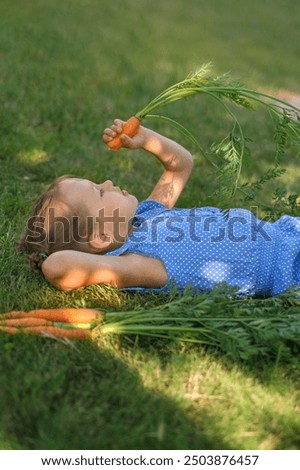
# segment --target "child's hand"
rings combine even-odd
[[[118,135],[120,135],[120,139],[122,140],[123,147],[134,149],[142,148],[145,142],[145,130],[141,125],[138,130],[138,131],[132,139],[128,136],[122,133],[122,127],[125,122],[119,119],[115,119],[111,127],[105,129],[103,133],[102,139],[106,144]]]

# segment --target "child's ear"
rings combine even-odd
[[[111,244],[111,239],[105,234],[100,234],[102,235],[96,234],[94,233],[89,240],[88,244],[93,251],[99,252],[103,252],[107,250]]]

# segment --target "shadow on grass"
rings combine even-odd
[[[198,417],[203,424],[202,433],[216,445],[221,442],[222,449],[298,449],[300,443],[298,434],[299,418],[295,413],[299,395],[299,358],[296,353],[294,358],[290,357],[290,363],[281,362],[280,358],[270,358],[258,357],[250,362],[239,361],[213,348],[183,345],[179,346],[174,343],[161,344],[161,350],[156,343],[147,346],[140,343],[133,349],[143,355],[145,364],[148,358],[160,358],[161,376],[160,381],[174,393],[174,388],[185,403],[189,400],[189,414],[197,421]],[[164,391],[161,384],[159,389]]]
[[[105,350],[101,350],[93,344],[76,344],[72,346],[40,338],[0,336],[1,347],[0,376],[1,435],[4,439],[3,448],[36,449],[170,449],[203,449],[224,448],[224,443],[218,437],[217,431],[213,440],[206,436],[206,428],[210,427],[209,417],[203,414],[197,423],[190,419],[175,400],[166,397],[161,393],[148,390],[144,387],[137,372]]]
[[[133,364],[129,364],[125,352],[119,357],[111,349],[101,349],[93,343],[67,344],[43,338],[13,337],[0,335],[1,354],[0,365],[0,449],[78,450],[151,449],[233,449],[239,442],[256,449],[259,441],[268,448],[293,448],[297,440],[295,433],[296,419],[284,413],[272,414],[271,423],[267,417],[274,411],[272,387],[252,386],[251,372],[226,360],[222,361],[217,355],[199,361],[199,355],[167,354],[161,360],[158,372],[161,376],[154,380],[153,361],[150,366],[151,386],[141,378],[145,372],[147,354],[141,350],[140,365],[142,369],[139,376],[139,360],[137,356]],[[199,376],[205,381],[209,380],[212,396],[207,398],[195,389],[196,396],[191,397],[190,405],[179,392],[176,399],[167,395],[165,387],[183,387],[184,372],[193,380]],[[245,441],[231,429],[226,432],[227,426],[233,427],[239,422],[235,412],[242,406],[244,427],[237,427],[245,432]],[[254,412],[256,398],[260,404],[265,400],[264,409]],[[233,389],[230,383],[236,379],[236,398],[232,395]],[[194,394],[192,382],[186,390]],[[247,431],[254,427],[253,440]],[[263,440],[268,437],[271,441],[263,444]],[[220,402],[215,402],[221,392]],[[226,379],[228,370],[230,377]]]

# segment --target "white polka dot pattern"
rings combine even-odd
[[[189,286],[201,291],[210,290],[219,284],[225,284],[236,288],[239,295],[275,295],[281,293],[290,286],[300,284],[300,218],[285,216],[273,223],[257,219],[253,213],[244,209],[232,209],[225,211],[211,207],[188,209],[167,209],[161,204],[155,201],[144,201],[139,204],[133,224],[136,228],[121,248],[106,255],[116,256],[126,252],[130,252],[161,259],[168,273],[168,281],[162,289],[135,288],[129,290],[168,292],[173,285],[182,290]]]

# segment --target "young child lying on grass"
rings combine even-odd
[[[104,130],[103,139],[106,144],[119,134],[124,146],[131,149],[143,149],[157,157],[163,167],[163,172],[147,200],[138,203],[136,197],[116,186],[109,180],[99,184],[85,179],[70,177],[59,177],[39,199],[28,222],[26,231],[19,246],[19,250],[27,252],[33,267],[40,266],[45,277],[53,285],[64,290],[70,290],[93,284],[107,283],[117,287],[143,291],[169,292],[171,285],[181,290],[188,286],[200,291],[210,290],[221,283],[236,288],[238,295],[276,295],[300,283],[300,218],[285,216],[273,223],[257,219],[251,212],[243,209],[232,209],[225,211],[211,207],[184,209],[173,209],[192,171],[193,163],[191,154],[179,144],[151,130],[141,126],[133,139],[122,134],[122,120],[115,120],[113,126]]]

